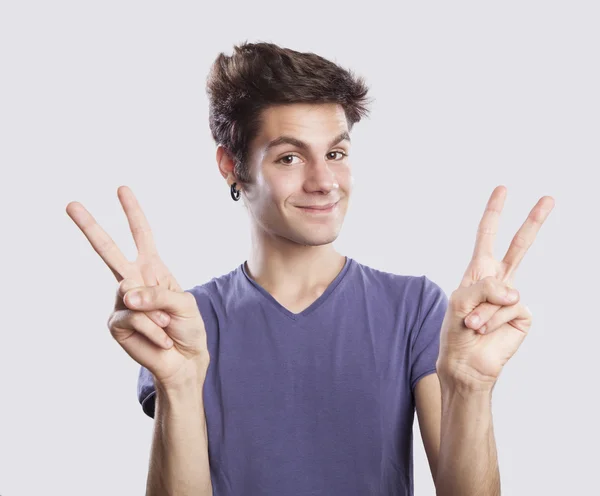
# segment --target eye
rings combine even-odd
[[[280,163],[281,163],[284,165],[293,165],[293,163],[286,160],[284,159],[290,159],[288,158],[294,157],[299,158],[297,155],[289,154],[282,157],[275,162]]]
[[[281,158],[276,161],[276,163],[281,163],[284,165],[295,165],[290,159],[294,160],[293,159],[293,157],[299,158],[300,159],[301,158],[294,154],[288,154],[281,157]],[[326,155],[330,156],[334,161],[335,159],[335,154],[338,154],[342,156],[337,159],[339,161],[344,159],[347,155],[347,153],[340,151],[332,151],[334,152],[330,152]],[[331,157],[332,156],[330,155],[334,155],[334,157]]]
[[[328,155],[335,154],[339,154],[342,156],[338,159],[341,160],[347,156],[348,155],[344,152],[340,151],[332,151],[334,152],[329,152]]]

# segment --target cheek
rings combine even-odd
[[[302,183],[301,179],[298,175],[287,173],[274,176],[269,178],[268,189],[273,202],[277,203],[281,203],[291,196],[300,188]]]
[[[263,215],[267,215],[272,214],[279,210],[288,198],[293,195],[296,187],[296,182],[290,173],[286,175],[280,175],[264,176],[257,192],[257,198],[259,207]]]
[[[351,191],[354,183],[354,178],[350,166],[345,166],[339,170],[336,176],[337,181],[341,189],[345,191]]]

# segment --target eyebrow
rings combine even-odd
[[[308,144],[296,138],[289,136],[283,135],[279,137],[274,139],[267,144],[265,151],[269,151],[270,149],[283,144],[289,144],[301,149],[306,150],[310,148]],[[348,131],[344,131],[337,136],[328,144],[328,149],[344,140],[351,141]]]

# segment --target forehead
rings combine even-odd
[[[261,113],[261,127],[256,139],[257,148],[263,148],[271,141],[282,135],[290,136],[317,146],[321,145],[325,146],[331,139],[344,131],[349,131],[345,113],[342,106],[334,103],[318,104],[295,103],[286,105],[279,105],[267,108]]]

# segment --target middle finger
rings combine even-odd
[[[515,235],[503,260],[505,267],[504,280],[511,280],[515,272],[530,246],[532,245],[540,228],[550,213],[554,206],[554,198],[547,196],[540,199],[529,214],[526,220]]]
[[[127,218],[129,226],[139,253],[147,255],[153,255],[157,253],[151,229],[138,201],[129,187],[125,186],[121,186],[117,192],[118,196]]]

